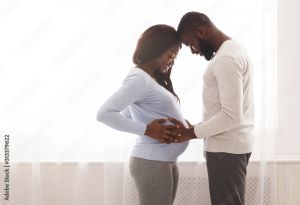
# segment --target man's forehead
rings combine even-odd
[[[185,35],[183,35],[180,37],[180,41],[184,44],[188,44],[189,40],[189,37]]]

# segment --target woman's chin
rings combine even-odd
[[[167,72],[167,69],[163,68],[162,68],[158,70],[160,71],[158,72],[165,73]]]
[[[165,67],[162,67],[156,70],[159,72],[164,74],[167,73],[167,72],[169,68],[167,66],[163,66]]]

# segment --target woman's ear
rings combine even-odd
[[[198,38],[204,39],[206,36],[206,30],[204,26],[200,26],[196,28],[195,33]]]

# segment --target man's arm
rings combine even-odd
[[[243,77],[242,69],[240,65],[234,58],[230,57],[223,57],[217,61],[214,66],[213,69],[217,82],[218,86],[220,101],[220,109],[218,113],[217,113],[209,119],[199,124],[194,127],[195,133],[198,138],[202,138],[211,136],[219,134],[228,130],[232,128],[241,123],[243,116],[243,88],[242,75]]]
[[[220,111],[213,116],[211,118],[196,125],[192,128],[186,128],[177,123],[177,127],[176,131],[172,132],[172,136],[181,141],[185,141],[189,139],[198,138],[202,138],[211,136],[216,135],[232,128],[239,124],[242,120],[243,114],[243,92],[242,75],[242,71],[241,67],[237,61],[233,58],[229,57],[223,57],[215,63],[213,70],[217,81],[219,91],[220,103]]]

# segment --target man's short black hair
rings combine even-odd
[[[178,26],[177,31],[179,35],[182,35],[187,32],[195,30],[197,27],[202,26],[210,26],[214,24],[211,21],[205,14],[197,12],[188,12],[182,17]]]

